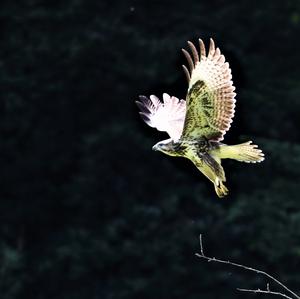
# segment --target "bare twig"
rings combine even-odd
[[[291,297],[283,293],[279,292],[272,291],[269,289],[265,290],[257,289],[247,289],[237,288],[238,291],[244,292],[261,293],[275,295],[283,297],[287,299],[291,299],[294,297]]]
[[[259,293],[263,293],[281,296],[286,298],[289,299],[294,299],[292,298],[300,299],[300,296],[291,290],[277,279],[271,275],[261,270],[260,270],[240,264],[229,261],[218,259],[214,257],[209,257],[204,254],[204,251],[202,239],[202,235],[200,233],[200,253],[196,253],[196,256],[203,259],[207,260],[209,262],[214,262],[231,265],[232,266],[240,268],[260,274],[267,277],[271,280],[273,281],[287,292],[287,293],[292,295],[292,297],[280,292],[275,292],[270,290],[269,284],[267,284],[267,286],[266,290],[262,290],[258,289],[257,290],[243,289],[238,289],[239,291],[248,292]]]

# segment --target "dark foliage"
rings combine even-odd
[[[300,8],[299,1],[226,1],[222,0],[169,2],[165,1],[47,1],[29,0],[25,1],[2,1],[0,5],[1,42],[0,47],[0,157],[1,164],[0,197],[0,295],[3,299],[23,298],[87,299],[234,298],[247,296],[234,291],[236,287],[264,287],[266,282],[257,276],[202,262],[193,255],[198,249],[198,234],[204,233],[208,253],[264,269],[278,277],[300,293],[300,200],[299,196],[300,156],[299,114],[300,110]],[[188,161],[167,157],[151,151],[151,145],[166,136],[147,127],[139,118],[134,102],[138,95],[165,92],[184,98],[187,85],[180,65],[185,62],[180,50],[188,39],[195,41],[199,37],[207,41],[212,36],[230,62],[237,91],[237,113],[231,130],[225,138],[229,144],[253,139],[265,152],[267,160],[258,166],[224,161],[231,196],[221,201],[217,198],[211,185]]]

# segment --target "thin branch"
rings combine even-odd
[[[202,239],[202,235],[200,233],[200,253],[196,253],[195,255],[200,258],[207,260],[209,262],[215,262],[219,263],[226,264],[246,270],[250,271],[263,275],[267,277],[273,281],[281,287],[288,293],[292,295],[295,298],[300,299],[300,296],[295,293],[277,279],[271,275],[261,270],[260,270],[240,264],[229,261],[218,259],[214,257],[209,257],[204,254],[204,251]],[[248,290],[252,292],[255,291],[255,293],[270,293],[276,295],[282,294],[280,295],[286,298],[292,299],[292,297],[290,297],[282,293],[279,293],[270,291],[269,284],[267,286],[267,290],[263,291],[264,290]],[[240,290],[247,291],[244,289],[238,289]]]
[[[293,299],[293,297],[291,297],[283,293],[279,292],[271,291],[270,289],[264,290],[258,289],[254,290],[256,289],[247,289],[237,288],[238,291],[244,292],[261,293],[275,295],[283,297],[287,299]]]

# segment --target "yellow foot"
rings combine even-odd
[[[227,195],[229,192],[225,185],[224,185],[222,181],[216,180],[216,183],[214,184],[215,188],[215,190],[219,198],[221,198]]]

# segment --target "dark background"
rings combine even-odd
[[[202,261],[193,254],[199,250],[198,237],[202,232],[207,254],[243,263],[272,273],[300,294],[300,201],[299,195],[300,139],[299,127],[300,99],[300,2],[296,0],[278,1],[158,1],[105,1],[98,0],[28,1],[1,1],[0,8],[0,298],[113,299],[252,298],[256,295],[238,293],[236,287],[265,288],[267,281],[257,275]],[[187,160],[171,158],[151,151],[152,145],[167,136],[146,126],[140,119],[134,102],[140,94],[160,96],[164,92],[184,98],[188,86],[180,65],[186,62],[180,50],[189,39],[195,43],[200,36],[207,43],[212,36],[230,63],[237,92],[237,110],[232,128],[224,140],[232,144],[253,139],[264,151],[267,159],[259,165],[244,164],[233,161],[223,161],[231,194],[225,199],[218,199],[210,182]]]

